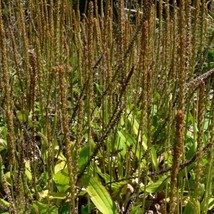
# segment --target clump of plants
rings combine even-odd
[[[79,8],[80,2],[44,0],[39,2],[34,0],[27,1],[18,0],[14,1],[0,1],[0,159],[0,213],[53,213],[78,213],[85,214],[94,213],[115,214],[119,213],[142,214],[151,212],[158,213],[212,213],[214,208],[214,113],[213,84],[214,69],[213,40],[214,36],[213,25],[213,3],[202,0],[189,1],[147,0],[137,2],[120,0],[116,2],[108,1],[89,1],[85,15]]]

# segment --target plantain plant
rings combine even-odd
[[[22,0],[0,1],[0,213],[60,214],[71,213],[87,214],[92,213],[116,214],[123,213],[138,214],[151,213],[212,213],[214,209],[214,163],[214,100],[213,96],[214,58],[213,2],[204,0],[186,1],[169,0],[115,1],[91,1],[45,0],[41,1],[33,0],[26,1]]]

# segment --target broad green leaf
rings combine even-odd
[[[117,132],[118,134],[118,147],[116,147],[120,150],[121,148],[121,152],[120,153],[124,156],[126,154],[127,150],[128,147],[132,145],[134,145],[135,141],[136,141],[133,136],[132,136],[128,133],[125,132],[125,130],[121,130]],[[142,143],[143,149],[146,150],[147,148],[147,142],[146,144],[147,140],[145,136],[143,137],[144,139]],[[139,150],[136,151],[136,155],[139,159]],[[135,154],[135,146],[133,146],[133,150],[132,150]]]
[[[86,191],[89,195],[91,199],[91,200],[99,211],[104,214],[116,214],[118,213],[116,207],[109,194],[103,185],[99,182],[97,178],[93,177],[90,177],[87,185]]]
[[[201,213],[200,208],[200,202],[198,200],[192,199],[191,199],[188,203],[184,210],[184,214],[191,214],[189,213],[199,214]]]
[[[148,185],[147,184],[146,191],[146,192],[151,193],[155,193],[160,191],[164,183],[164,181],[165,183],[168,177],[169,176],[165,175],[163,176],[156,182],[152,183]],[[144,186],[142,186],[141,188],[142,192],[144,190]]]
[[[143,214],[142,206],[140,205],[132,207],[131,212],[131,214]]]
[[[40,202],[34,202],[33,205],[32,210],[32,214],[38,214],[36,213],[43,214],[58,214],[58,210],[57,207],[53,206],[49,206],[48,204],[44,204]]]
[[[90,151],[94,151],[92,150],[94,149],[96,145],[93,140],[91,140],[90,145],[85,146],[81,148],[79,155],[78,163],[80,170],[81,171],[85,166],[85,165],[88,161],[88,159],[90,155]],[[73,161],[75,158],[75,152],[73,152]]]
[[[88,160],[89,155],[89,151],[88,146],[84,147],[83,147],[80,152],[79,156],[78,165],[79,163],[79,168],[82,169],[84,167]]]
[[[61,204],[63,205],[59,208],[59,214],[69,214],[70,212],[71,203],[67,202],[65,203]]]
[[[132,130],[135,136],[136,135],[137,136],[139,128],[139,124],[137,120],[135,118],[133,114],[130,114],[128,118],[129,124],[132,128]]]
[[[57,173],[61,170],[65,168],[66,164],[66,162],[64,161],[63,161],[59,162],[59,163],[55,165],[54,170],[55,175]]]
[[[106,173],[103,173],[101,169],[97,166],[96,167],[96,172],[104,179],[106,183],[110,182],[110,175]],[[112,186],[114,184],[113,182]]]
[[[118,147],[116,148],[121,149],[122,149],[121,153],[123,157],[126,153],[127,149],[126,143],[126,139],[124,135],[121,131],[116,132],[118,133],[118,139],[117,137],[118,143]]]
[[[126,145],[129,146],[133,145],[135,143],[135,139],[132,135],[128,133],[124,130],[121,130],[121,134],[124,136]]]
[[[20,121],[25,122],[27,121],[27,117],[26,114],[20,111],[17,112],[17,117],[18,117]]]
[[[67,167],[63,169],[56,173],[53,177],[53,179],[57,187],[58,191],[62,193],[67,191],[70,185],[69,180],[68,171]]]
[[[128,184],[127,185],[127,181],[120,181],[122,182],[117,182],[112,184],[112,191],[113,189],[112,196],[114,197],[118,197],[118,196],[123,194],[124,196],[124,192],[128,190],[129,191],[127,188]]]
[[[193,209],[191,204],[190,203],[189,201],[185,208],[183,214],[188,214],[193,213]]]
[[[67,159],[66,158],[62,153],[61,151],[58,155],[58,150],[59,152],[60,148],[59,146],[55,146],[54,149],[56,152],[55,158],[57,158],[59,160],[66,161]]]

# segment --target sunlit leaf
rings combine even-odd
[[[121,149],[122,149],[121,152],[122,155],[124,156],[126,154],[127,148],[126,143],[126,139],[123,133],[124,132],[119,131],[117,132],[118,134],[118,140],[117,138],[118,142],[118,147],[116,148]]]
[[[67,193],[62,193],[54,192],[50,192],[49,195],[49,199],[58,199],[62,200],[67,198]]]
[[[6,207],[9,207],[10,205],[11,204],[3,199],[0,199],[0,204]]]
[[[122,182],[113,183],[112,186],[113,191],[112,193],[112,197],[114,197],[114,198],[119,196],[123,194],[124,194],[124,190],[127,190],[127,181],[120,181]]]
[[[110,175],[106,173],[103,173],[101,169],[97,166],[96,165],[96,170],[99,175],[104,179],[106,183],[110,182]]]
[[[157,156],[156,150],[154,146],[152,146],[151,149],[151,158],[153,166],[155,169],[156,171],[158,169],[158,165]]]
[[[42,192],[39,192],[38,194],[40,199],[48,197],[48,192],[50,191],[46,190]]]
[[[66,162],[64,161],[63,161],[59,162],[59,163],[55,165],[54,170],[55,175],[57,173],[61,170],[65,168],[66,164]]]
[[[210,198],[209,201],[209,205],[208,209],[210,210],[214,210],[214,198]]]
[[[55,199],[59,199],[61,200],[66,199],[67,195],[67,193],[50,192],[47,190],[46,190],[42,192],[39,192],[39,195],[40,199],[44,198]]]
[[[26,177],[30,180],[32,180],[32,177],[30,165],[29,159],[28,161],[25,161],[25,173]]]
[[[59,192],[66,192],[70,185],[69,180],[68,171],[67,166],[66,168],[61,170],[54,175],[53,178],[54,181],[56,185]]]
[[[129,125],[132,127],[133,134],[136,135],[138,134],[139,127],[139,123],[138,122],[135,118],[133,114],[130,114],[128,118]]]
[[[99,182],[97,178],[93,177],[90,177],[87,185],[86,191],[90,196],[91,201],[92,201],[100,212],[104,214],[116,214],[118,213],[116,207],[109,194],[103,185]]]
[[[150,193],[154,193],[159,192],[164,185],[164,184],[167,180],[168,176],[166,175],[163,176],[157,181],[148,185],[147,184],[146,191],[146,192]],[[142,186],[141,188],[142,192],[144,190],[144,186]]]
[[[0,139],[0,152],[6,149],[7,149],[7,144],[5,140],[4,139]]]

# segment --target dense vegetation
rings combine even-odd
[[[213,213],[214,205],[214,102],[213,94],[214,80],[214,55],[213,2],[202,0],[189,1],[185,0],[176,1],[162,0],[157,1],[145,0],[140,2],[119,0],[117,3],[106,0],[104,4],[89,3],[87,15],[80,13],[69,0],[32,0],[26,1],[18,0],[0,1],[0,213],[34,214],[99,213],[109,214],[180,213],[188,214]]]

